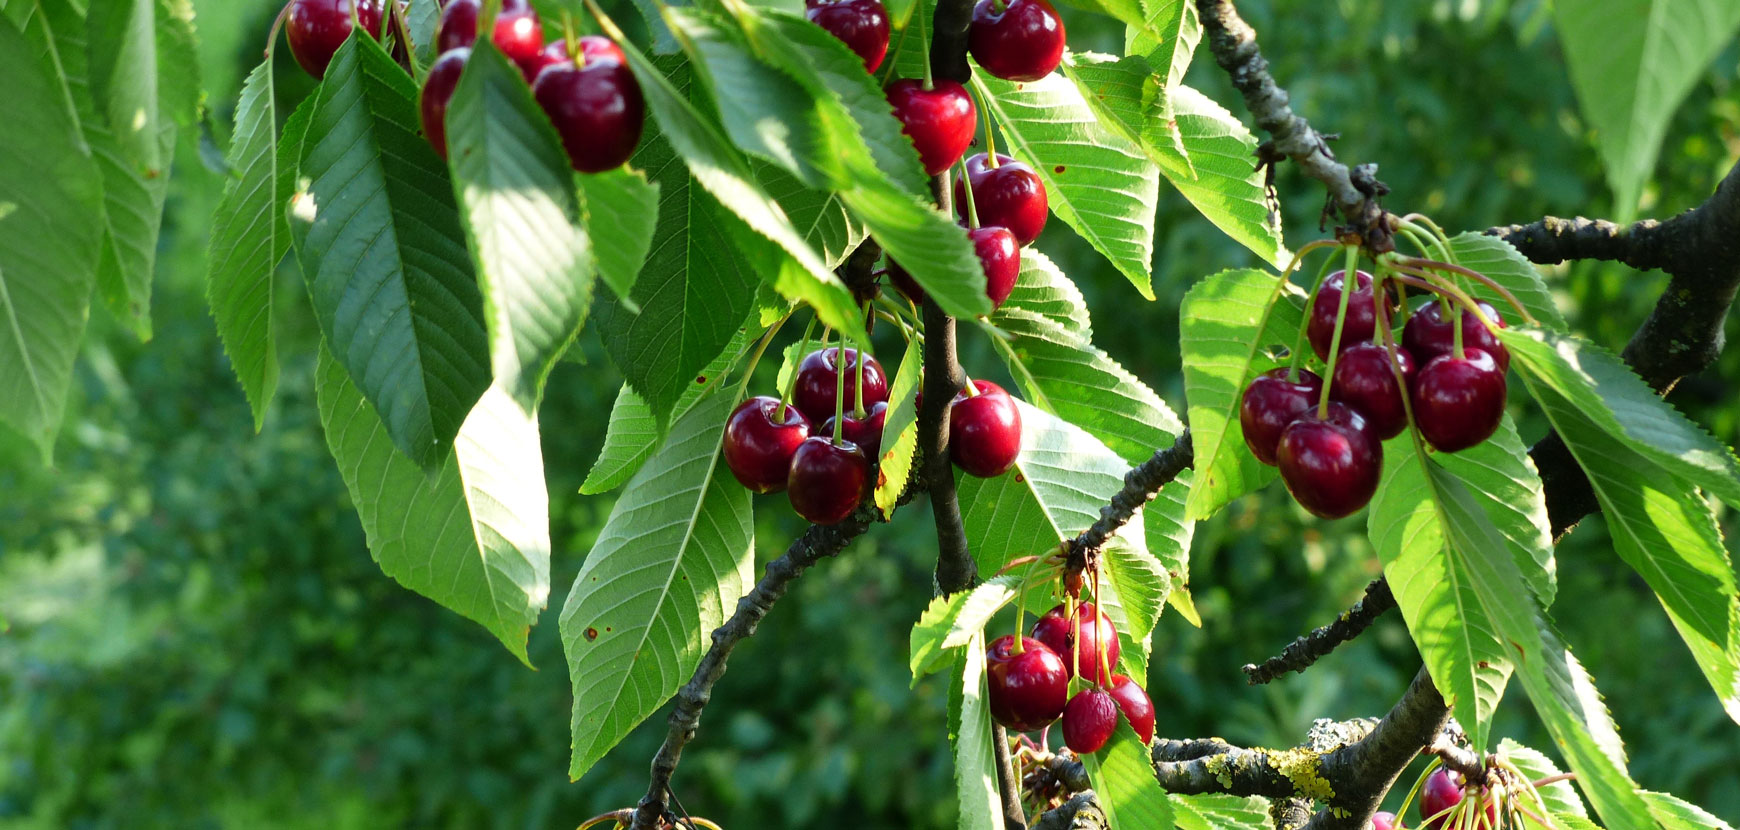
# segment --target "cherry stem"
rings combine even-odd
[[[1416,249],[1424,256],[1431,256],[1437,253],[1420,235],[1405,227],[1398,227],[1395,234],[1410,241]]]
[[[923,65],[924,69],[922,90],[931,91],[934,87],[934,83],[930,51],[931,45],[921,2],[916,5],[915,15],[919,20],[920,39],[924,54]]]
[[[1404,227],[1419,230],[1422,224],[1427,231],[1428,235],[1438,243],[1441,248],[1447,249],[1449,245],[1449,239],[1445,231],[1433,220],[1424,214],[1415,212],[1402,217],[1400,221]]]
[[[578,42],[579,38],[573,14],[570,10],[563,10],[564,47],[570,59],[575,62],[576,67],[583,67],[584,63],[583,51]]]
[[[844,403],[845,381],[846,375],[841,364],[847,353],[847,340],[845,332],[842,332],[840,345],[836,349],[835,371],[836,377],[836,400],[834,418],[833,444],[837,447],[843,446],[842,432],[844,420]],[[825,347],[823,353],[825,361]]]
[[[1042,557],[1034,556],[1023,576],[1017,591],[1017,615],[1014,636],[1014,647],[1012,654],[1018,655],[1024,652],[1023,634],[1025,605],[1028,592],[1032,585],[1033,570],[1043,561]]]
[[[276,42],[279,34],[286,22],[291,8],[291,3],[287,2],[281,10],[270,29],[264,53],[270,65],[270,60],[273,56]]]
[[[1409,790],[1400,808],[1396,813],[1398,817],[1405,816],[1415,797],[1419,794],[1424,782],[1431,772],[1443,764],[1441,757],[1433,756],[1426,769]]]
[[[1443,296],[1447,305],[1452,298],[1474,315],[1489,331],[1497,332],[1497,325],[1487,317],[1473,297],[1463,289],[1447,279],[1428,271],[1409,266],[1403,263],[1397,263],[1392,265],[1398,273],[1428,280],[1432,289]],[[1447,320],[1450,315],[1446,313]]]
[[[1386,297],[1385,283],[1374,275],[1372,297],[1373,295],[1374,329],[1372,337],[1372,343],[1381,345],[1384,339],[1384,335],[1390,325],[1389,317],[1385,313],[1384,302]],[[1381,264],[1377,270],[1381,275],[1382,271]]]
[[[501,5],[501,0],[484,0],[481,11],[476,22],[476,40],[484,40],[486,29],[493,30],[495,22],[500,13]]]
[[[579,824],[576,830],[587,830],[592,827],[602,824],[608,821],[616,821],[620,826],[622,814],[626,811],[617,810],[601,814],[588,819]]]
[[[1304,356],[1308,325],[1302,325],[1296,337],[1290,353],[1290,359],[1287,380],[1291,383],[1298,382],[1298,371]],[[1331,267],[1335,264],[1335,259],[1326,259],[1312,285],[1312,290],[1308,298],[1305,316],[1307,324],[1313,312],[1319,289],[1325,280]]]
[[[993,129],[994,123],[990,107],[983,107],[982,112],[985,129],[987,163],[992,170],[998,168],[1000,164],[995,147]],[[970,190],[970,180],[968,189]]]
[[[1398,351],[1391,328],[1381,325],[1377,327],[1382,336],[1388,359],[1403,405],[1407,425],[1410,430],[1416,429],[1416,424],[1405,374],[1400,363]],[[1374,290],[1380,290],[1385,282],[1396,279],[1394,275],[1387,274],[1380,262],[1378,279],[1374,280]]]
[[[756,367],[777,333],[787,320],[795,313],[795,309],[778,320],[761,336],[740,383],[735,395],[736,401],[741,401],[754,374]],[[784,410],[782,405],[779,421],[784,422]]]
[[[1318,420],[1327,420],[1333,376],[1339,354],[1343,330],[1351,295],[1358,288],[1357,269],[1360,250],[1354,246],[1347,246],[1345,250],[1345,265],[1343,271],[1343,280],[1320,400],[1318,407]]]
[[[875,79],[878,88],[884,87],[894,72],[908,34],[912,28],[908,25],[903,25],[900,29],[899,36],[895,41],[886,60],[883,75]]]
[[[776,416],[776,422],[785,423],[788,406],[794,394],[796,381],[799,373],[798,369],[794,366],[791,375],[788,379]],[[817,321],[817,316],[813,314],[801,339],[798,342],[801,348],[807,348]],[[824,331],[824,347],[826,340],[826,331]]]
[[[1080,667],[1081,619],[1082,615],[1080,605],[1071,602],[1066,604],[1073,633],[1070,643],[1071,647],[1071,676],[1079,682],[1081,678]]]
[[[1530,787],[1538,788],[1561,782],[1578,780],[1575,772],[1571,773],[1563,773],[1547,777],[1531,782]]]
[[[963,187],[968,210],[969,228],[976,230],[981,226],[976,209],[973,184],[967,170],[964,158],[960,163]]]
[[[1478,281],[1499,295],[1519,313],[1530,325],[1539,323],[1510,291],[1486,275],[1455,264],[1415,258],[1402,260],[1400,265],[1425,270],[1440,270],[1462,275]]]
[[[1104,688],[1104,681],[1110,679],[1112,668],[1109,663],[1109,652],[1105,637],[1101,636],[1097,623],[1103,611],[1103,607],[1097,603],[1102,598],[1100,588],[1100,578],[1101,570],[1096,563],[1092,566],[1093,580],[1093,590],[1095,602],[1095,622],[1096,644],[1099,654],[1098,669],[1092,685]]]
[[[855,357],[856,370],[854,406],[853,410],[855,419],[863,420],[867,414],[864,404],[864,366],[865,362],[864,351],[865,343],[859,343]],[[866,316],[869,312],[869,301],[865,301],[863,306]]]

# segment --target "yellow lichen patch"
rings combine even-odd
[[[1335,794],[1333,788],[1321,772],[1321,754],[1309,750],[1299,748],[1268,752],[1269,763],[1291,782],[1297,796],[1323,802],[1332,800]]]
[[[1227,754],[1216,754],[1205,759],[1205,767],[1221,786],[1225,788],[1230,788],[1232,784],[1232,775],[1228,765]]]

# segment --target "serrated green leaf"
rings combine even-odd
[[[1451,238],[1449,247],[1455,263],[1485,275],[1509,291],[1541,324],[1555,331],[1565,331],[1566,324],[1538,268],[1505,240],[1479,233],[1467,232]],[[1492,304],[1511,323],[1520,322],[1514,308],[1498,294],[1477,281],[1466,281],[1467,285],[1476,297]]]
[[[1085,299],[1077,286],[1045,255],[1030,246],[1022,251],[1021,266],[1016,283],[1004,306],[1043,316],[1079,340],[1091,341],[1091,324]]]
[[[1657,395],[1627,366],[1608,350],[1577,337],[1519,325],[1500,332],[1500,338],[1510,350],[1517,367],[1531,387],[1546,387],[1562,396],[1598,428],[1668,470],[1689,485],[1702,488],[1733,507],[1740,508],[1740,463],[1732,451]]]
[[[1490,439],[1480,445],[1452,454],[1438,453],[1433,460],[1468,484],[1495,528],[1504,538],[1531,590],[1543,607],[1550,607],[1556,596],[1556,567],[1543,486],[1536,468],[1508,414]]]
[[[837,268],[868,234],[862,223],[847,210],[844,202],[838,194],[806,188],[796,178],[766,162],[752,158],[751,164],[757,179],[787,214],[806,242],[817,249],[831,268]]]
[[[1614,551],[1645,579],[1656,594],[1730,717],[1740,722],[1740,590],[1718,526],[1708,504],[1665,466],[1605,432],[1566,398],[1525,373],[1525,379],[1548,418],[1587,475],[1613,540]]]
[[[1556,22],[1573,86],[1583,115],[1594,129],[1609,183],[1615,192],[1616,221],[1634,219],[1644,184],[1653,170],[1670,118],[1709,64],[1740,27],[1740,5],[1722,0],[1582,0],[1556,4]]]
[[[607,233],[590,232],[599,275],[630,311],[639,311],[632,301],[632,290],[651,250],[660,216],[660,186],[649,180],[644,172],[624,166],[604,172],[576,177],[586,228],[609,228]]]
[[[301,153],[300,176],[310,183],[292,205],[291,232],[319,326],[334,354],[381,416],[395,446],[427,470],[439,467],[464,419],[491,381],[483,310],[446,168],[417,131],[416,91],[411,81],[372,37],[350,37],[336,54],[316,95]]]
[[[387,577],[485,627],[528,666],[527,637],[549,595],[548,501],[536,417],[523,412],[501,388],[490,388],[467,417],[455,441],[455,451],[431,474],[395,451],[382,421],[344,369],[322,345],[316,371],[318,403],[328,445],[362,521],[370,552]]]
[[[1144,507],[1143,516],[1148,549],[1160,563],[1168,578],[1170,590],[1166,595],[1167,601],[1197,627],[1201,627],[1200,619],[1196,614],[1188,593],[1190,551],[1195,529],[1195,522],[1186,518],[1189,493],[1195,474],[1192,469],[1184,469],[1176,478],[1161,489],[1154,500]]]
[[[1181,346],[1185,393],[1194,443],[1196,477],[1189,495],[1188,519],[1205,519],[1234,499],[1274,481],[1276,472],[1253,457],[1244,445],[1238,410],[1245,386],[1254,376],[1287,363],[1276,356],[1293,347],[1303,320],[1303,293],[1270,274],[1249,269],[1221,272],[1198,283],[1185,296],[1180,306]]]
[[[596,495],[616,488],[635,474],[658,447],[662,436],[661,424],[644,400],[626,382],[620,389],[611,413],[603,446],[580,490],[583,495]],[[744,356],[752,331],[744,326],[723,349],[685,388],[672,409],[671,419],[680,418],[704,395],[720,388],[726,376]]]
[[[548,375],[560,356],[576,338],[590,308],[597,272],[590,232],[581,224],[582,210],[569,160],[549,119],[535,101],[519,69],[486,39],[474,47],[448,107],[446,122],[453,183],[482,294],[493,378],[528,412],[536,411]],[[610,236],[622,232],[615,221],[605,223]]]
[[[1507,737],[1500,742],[1499,751],[1520,769],[1530,781],[1535,781],[1559,775],[1563,771],[1543,753],[1518,743]],[[1554,815],[1568,814],[1583,817],[1587,816],[1586,809],[1570,781],[1560,781],[1536,788],[1548,810]]]
[[[1176,825],[1181,830],[1253,830],[1269,826],[1268,801],[1257,797],[1240,797],[1218,794],[1199,795],[1171,795],[1170,800],[1174,810]]]
[[[884,416],[884,441],[878,465],[878,478],[874,493],[875,503],[885,518],[891,517],[900,496],[906,489],[916,457],[917,441],[917,409],[915,399],[923,373],[923,344],[916,339],[909,342],[890,388],[890,396]]]
[[[66,90],[38,61],[39,49],[9,20],[0,20],[0,77],[7,78],[7,103],[18,110],[0,121],[0,387],[10,393],[0,398],[0,418],[33,443],[48,462],[62,418],[73,364],[84,332],[101,243],[100,229],[90,220],[102,210],[102,184],[96,166],[84,151],[73,109],[66,102]]]
[[[940,670],[950,664],[952,655],[945,653],[977,642],[981,656],[984,650],[984,628],[996,613],[1016,598],[1021,578],[1016,574],[1006,574],[986,581],[968,591],[935,598],[910,632],[910,667],[915,685],[920,678]]]
[[[985,643],[982,632],[968,644],[962,655],[962,673],[956,694],[951,694],[951,712],[954,716],[955,782],[959,800],[958,830],[1000,830],[1002,802],[996,784],[990,716],[986,695],[985,673],[986,669]]]
[[[1407,625],[1433,678],[1477,750],[1486,748],[1491,722],[1513,668],[1512,657],[1473,584],[1471,560],[1508,554],[1506,543],[1482,512],[1479,522],[1456,524],[1459,515],[1449,511],[1443,490],[1436,487],[1438,466],[1419,454],[1414,436],[1406,434],[1386,443],[1382,479],[1368,515],[1369,534]]]
[[[1171,90],[1180,84],[1201,39],[1202,27],[1195,5],[1187,0],[1141,0],[1140,5],[1144,16],[1140,26],[1132,25],[1127,28],[1125,53],[1143,55],[1153,67],[1166,73],[1166,89]]]
[[[1144,828],[1171,828],[1176,823],[1171,798],[1156,780],[1148,749],[1126,719],[1120,717],[1110,742],[1098,752],[1082,756],[1088,777],[1112,830],[1140,830]]]
[[[1051,210],[1123,273],[1146,299],[1154,299],[1150,275],[1159,171],[1138,146],[1102,124],[1079,90],[1067,79],[1055,74],[1035,82],[1015,84],[978,73],[973,77],[976,101],[994,115],[1014,156],[1032,167],[1045,185]]]
[[[1665,793],[1645,791],[1641,794],[1649,807],[1650,813],[1665,830],[1735,830],[1731,825],[1702,808]]]
[[[207,293],[220,338],[252,410],[256,432],[262,428],[266,410],[276,391],[279,370],[274,313],[277,270],[291,246],[285,209],[294,187],[293,170],[280,169],[277,142],[275,84],[270,63],[262,63],[251,72],[242,89],[228,161],[234,177],[228,182],[212,222]]]
[[[1285,246],[1280,228],[1271,223],[1263,176],[1254,163],[1257,140],[1239,120],[1212,99],[1190,87],[1181,85],[1174,88],[1169,99],[1177,126],[1177,142],[1185,151],[1177,152],[1165,122],[1150,120],[1142,142],[1156,157],[1162,174],[1204,217],[1273,267],[1283,267],[1291,255]]]
[[[406,15],[406,20],[411,41],[413,45],[418,64],[427,69],[437,57],[436,48],[436,37],[442,8],[439,0],[410,0]]]
[[[749,491],[737,484],[718,458],[723,426],[733,403],[730,395],[708,395],[674,423],[664,444],[627,484],[574,583],[560,616],[560,630],[574,693],[572,758],[569,774],[576,781],[635,726],[663,704],[691,674],[707,648],[706,634],[724,622],[736,602],[753,585],[753,529]]]

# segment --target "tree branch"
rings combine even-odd
[[[1250,685],[1266,684],[1288,672],[1302,672],[1342,644],[1360,635],[1383,614],[1396,607],[1396,600],[1385,579],[1379,578],[1368,585],[1364,596],[1333,622],[1300,637],[1284,648],[1280,654],[1259,664],[1248,664],[1242,667]]]
[[[1046,812],[1034,823],[1032,830],[1104,830],[1109,827],[1109,822],[1104,812],[1097,802],[1097,798],[1092,790],[1083,790],[1058,807]]]
[[[1135,512],[1154,498],[1162,488],[1195,462],[1191,431],[1187,427],[1168,448],[1157,450],[1151,458],[1126,473],[1123,487],[1100,512],[1100,518],[1069,543],[1069,560],[1065,573],[1078,573],[1103,549],[1105,545],[1133,516]]]

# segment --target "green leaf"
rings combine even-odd
[[[616,488],[636,473],[658,447],[662,436],[661,424],[645,401],[629,385],[623,384],[612,410],[603,446],[579,492],[585,495],[596,495]],[[685,388],[672,409],[671,419],[680,418],[704,395],[720,387],[728,374],[743,357],[750,339],[750,328],[741,328],[724,349]]]
[[[878,465],[878,478],[874,493],[875,503],[885,518],[891,517],[899,498],[906,488],[916,459],[917,441],[917,410],[915,399],[923,374],[923,351],[921,342],[915,339],[909,342],[890,388],[890,396],[884,416],[884,442]]]
[[[1544,487],[1512,420],[1506,415],[1492,437],[1478,446],[1452,454],[1440,453],[1433,456],[1435,462],[1468,484],[1493,526],[1501,534],[1534,595],[1543,607],[1550,607],[1556,595],[1556,568],[1544,495]]]
[[[599,274],[620,300],[627,300],[630,312],[639,310],[632,303],[632,290],[651,251],[660,217],[660,188],[658,183],[649,181],[645,173],[625,166],[608,171],[575,177],[579,184],[579,196],[588,228],[608,228],[610,232],[591,235]]]
[[[796,178],[766,162],[752,159],[751,164],[757,179],[787,214],[806,242],[817,249],[831,268],[838,267],[863,240],[867,233],[861,222],[847,210],[844,202],[838,194],[806,188]]]
[[[993,113],[1015,157],[1033,167],[1045,185],[1051,210],[1124,274],[1145,298],[1154,299],[1150,275],[1159,171],[1138,146],[1102,124],[1079,90],[1065,78],[1056,74],[1031,83],[1015,84],[977,73],[973,79],[978,104]]]
[[[1000,830],[1002,804],[995,777],[991,724],[986,694],[985,672],[986,668],[984,636],[981,632],[968,643],[961,661],[963,668],[959,689],[958,715],[954,721],[955,780],[959,801],[958,830]]]
[[[1171,90],[1179,86],[1201,39],[1202,27],[1195,5],[1187,0],[1140,0],[1144,17],[1140,26],[1130,25],[1126,34],[1126,53],[1143,55],[1154,68],[1166,70],[1166,89]]]
[[[1178,85],[1170,96],[1178,136],[1176,141],[1166,132],[1167,122],[1149,120],[1142,144],[1153,154],[1166,178],[1204,217],[1271,266],[1282,268],[1290,257],[1278,226],[1271,223],[1263,176],[1253,162],[1257,142],[1243,123],[1212,99],[1190,87]],[[1182,145],[1183,154],[1174,145]]]
[[[486,40],[476,45],[454,92],[447,114],[449,154],[454,184],[483,295],[493,376],[529,413],[537,409],[549,371],[576,337],[590,307],[597,273],[590,236],[581,223],[581,207],[569,161],[551,123],[532,96],[520,70]]]
[[[1202,627],[1188,593],[1190,551],[1195,529],[1195,522],[1187,518],[1187,502],[1195,474],[1192,469],[1181,470],[1176,479],[1162,488],[1154,500],[1143,509],[1147,546],[1166,574],[1170,587],[1165,600],[1198,627]]]
[[[1615,192],[1616,220],[1623,222],[1635,217],[1642,190],[1652,171],[1671,116],[1704,73],[1707,66],[1740,27],[1740,5],[1725,0],[1584,0],[1556,4],[1556,20],[1571,78],[1583,115],[1594,130],[1609,183]]]
[[[629,65],[640,84],[648,106],[664,134],[696,180],[732,214],[791,258],[799,273],[774,281],[786,297],[811,302],[825,323],[843,332],[862,328],[862,322],[852,296],[767,192],[756,182],[746,162],[729,144],[719,128],[700,114],[688,97],[635,48],[608,17],[600,17],[599,23],[623,48]],[[732,315],[733,324],[740,318]]]
[[[1562,771],[1554,762],[1543,753],[1506,738],[1500,742],[1499,751],[1513,763],[1532,781],[1560,775]],[[1570,781],[1559,781],[1536,789],[1549,811],[1554,815],[1569,814],[1586,818],[1587,812]]]
[[[1007,574],[987,580],[971,590],[935,598],[910,632],[910,663],[914,686],[922,676],[936,672],[948,665],[950,656],[944,652],[977,643],[981,655],[984,650],[983,630],[994,615],[1017,597],[1020,579],[1019,574]]]
[[[1045,255],[1034,248],[1030,247],[1022,250],[1021,266],[1016,283],[1003,308],[1019,309],[1028,313],[1042,316],[1081,341],[1091,341],[1091,324],[1085,299],[1076,285]],[[998,318],[994,315],[991,322],[996,323]]]
[[[1517,299],[1542,325],[1555,331],[1565,331],[1566,324],[1538,268],[1505,240],[1480,233],[1466,232],[1451,238],[1449,247],[1455,263],[1485,275],[1512,293]],[[1521,322],[1514,308],[1498,294],[1477,281],[1467,281],[1475,296],[1492,304],[1512,325]]]
[[[1257,797],[1240,797],[1218,794],[1198,795],[1171,795],[1170,800],[1174,810],[1176,825],[1181,830],[1249,830],[1269,826],[1268,801]]]
[[[587,557],[561,612],[560,629],[573,689],[571,778],[578,779],[636,725],[663,704],[689,677],[707,648],[707,633],[723,623],[737,602],[753,585],[753,531],[749,491],[738,485],[718,459],[723,425],[733,404],[731,395],[708,395],[674,423],[664,444],[628,483]]]
[[[436,48],[436,40],[440,16],[442,11],[440,0],[411,0],[405,15],[411,40],[415,48],[415,54],[419,65],[427,69],[437,57]]]
[[[440,466],[463,419],[491,381],[482,306],[445,167],[417,131],[416,91],[411,81],[372,37],[351,37],[336,54],[318,91],[302,150],[300,175],[311,183],[292,208],[292,235],[320,328],[337,358],[380,414],[396,447],[426,469]]]
[[[0,418],[40,448],[44,461],[49,461],[64,411],[72,367],[82,339],[95,278],[101,230],[91,218],[101,214],[102,184],[92,159],[84,153],[74,113],[67,103],[65,90],[38,61],[38,49],[8,20],[0,20],[0,76],[7,79],[7,103],[18,110],[0,121],[0,388],[10,392],[0,399]]]
[[[1482,512],[1478,521],[1457,524],[1462,515],[1451,511],[1439,480],[1454,478],[1418,453],[1414,436],[1406,434],[1386,444],[1382,479],[1368,517],[1369,532],[1403,616],[1433,678],[1478,751],[1486,748],[1493,714],[1501,700],[1513,667],[1512,657],[1474,584],[1472,560],[1507,555],[1505,542]]]
[[[256,432],[262,428],[266,410],[275,393],[279,370],[274,313],[277,268],[291,246],[285,210],[294,187],[294,169],[281,169],[277,145],[276,90],[270,62],[255,67],[244,84],[236,116],[236,126],[227,160],[233,173],[212,221],[207,293],[219,335],[252,410]]]
[[[1662,464],[1606,432],[1562,395],[1525,373],[1524,377],[1545,413],[1585,472],[1606,520],[1615,552],[1643,577],[1657,595],[1730,717],[1740,721],[1740,590],[1717,523],[1708,504]]]
[[[1645,791],[1642,795],[1649,807],[1650,813],[1665,830],[1735,830],[1731,825],[1705,810],[1669,794]]]
[[[1172,828],[1175,822],[1171,799],[1156,779],[1148,749],[1126,719],[1120,717],[1110,742],[1098,752],[1082,756],[1089,780],[1113,830],[1139,830],[1145,828]]]
[[[528,666],[527,637],[549,595],[549,557],[548,504],[537,422],[497,386],[488,390],[468,415],[455,442],[455,451],[432,473],[395,452],[383,422],[344,369],[322,345],[316,371],[319,411],[327,442],[363,524],[370,552],[385,574],[410,589],[482,625]]]
[[[1303,321],[1303,293],[1274,275],[1250,269],[1221,272],[1198,283],[1185,296],[1180,307],[1181,347],[1185,392],[1194,441],[1196,478],[1190,492],[1188,518],[1198,520],[1209,517],[1232,500],[1275,480],[1274,469],[1260,463],[1245,447],[1237,413],[1246,384],[1258,374],[1287,364],[1277,356],[1292,348]]]
[[[1740,508],[1740,462],[1731,450],[1654,393],[1630,368],[1611,352],[1580,338],[1520,325],[1499,332],[1530,388],[1549,388],[1561,396],[1602,431],[1665,468],[1688,485],[1705,489],[1732,507]]]

